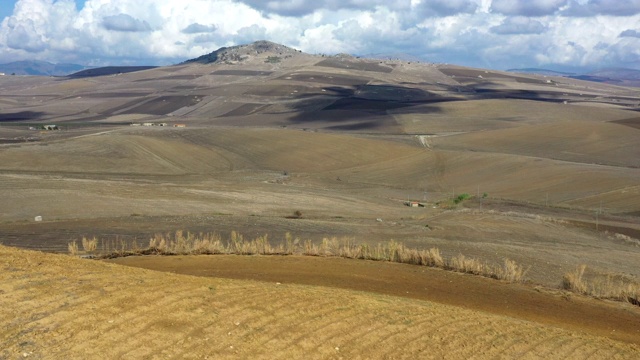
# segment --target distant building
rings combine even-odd
[[[0,72],[0,76],[5,76],[5,73]]]
[[[425,205],[417,201],[407,201],[404,203],[406,206],[413,207],[425,207]]]
[[[59,127],[56,125],[43,125],[42,128],[44,130],[59,130]]]
[[[154,126],[154,124],[149,122],[146,122],[142,124],[142,126],[146,126],[151,127],[149,126]]]
[[[169,125],[166,123],[160,123],[156,125],[158,126],[165,127]]]
[[[186,124],[174,124],[173,127],[180,128],[185,128],[186,126]]]

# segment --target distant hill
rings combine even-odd
[[[44,61],[30,60],[32,61],[18,61],[4,64],[0,64],[0,72],[4,73],[7,75],[25,75],[48,76],[64,76],[90,68],[85,66],[76,64],[55,64]]]
[[[615,85],[640,87],[640,70],[623,68],[608,68],[600,69],[583,73],[574,73],[555,71],[547,69],[535,68],[525,68],[521,69],[509,69],[508,72],[513,72],[529,74],[535,74],[549,76],[560,76],[575,79],[596,82],[605,83]]]
[[[69,75],[71,77],[90,77],[111,75],[128,73],[156,68],[156,66],[107,66],[109,67],[92,68],[79,71]]]
[[[192,63],[200,63],[204,64],[215,63],[234,63],[241,62],[252,55],[271,53],[275,55],[285,56],[300,53],[300,51],[283,45],[264,40],[260,40],[250,44],[228,47],[224,47],[212,52],[193,59],[186,60],[183,64]]]
[[[547,69],[537,68],[521,68],[517,69],[509,69],[506,71],[510,72],[513,72],[527,74],[533,74],[551,76],[569,76],[576,75],[575,73],[556,71]]]

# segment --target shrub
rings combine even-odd
[[[464,193],[459,195],[454,199],[454,203],[456,204],[460,204],[458,203],[462,202],[472,197],[467,193]]]

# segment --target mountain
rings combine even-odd
[[[183,64],[192,63],[200,63],[204,64],[217,63],[235,63],[242,62],[256,55],[261,55],[268,54],[279,55],[266,60],[268,62],[278,62],[280,56],[287,56],[289,57],[295,54],[301,53],[300,51],[286,46],[268,41],[262,40],[250,44],[228,47],[223,47],[215,51],[193,59],[186,60]]]
[[[111,75],[115,75],[146,70],[157,68],[157,66],[108,66],[104,67],[84,69],[80,71],[69,74],[70,77],[90,77]]]
[[[31,61],[18,61],[4,64],[0,64],[0,72],[4,73],[7,75],[27,75],[50,76],[63,76],[83,70],[88,69],[86,66],[75,64],[55,64],[44,61],[33,60]]]
[[[509,69],[505,71],[509,72],[513,72],[527,74],[533,74],[551,76],[569,76],[576,75],[575,73],[567,72],[556,71],[548,69],[536,68],[518,68],[516,69]]]
[[[640,87],[640,70],[624,68],[607,68],[599,69],[582,73],[563,72],[539,68],[524,68],[520,69],[509,69],[508,72],[513,72],[527,74],[534,74],[548,76],[558,76],[587,81],[604,83],[608,84],[626,86]]]

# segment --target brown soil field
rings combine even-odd
[[[639,355],[638,335],[628,321],[637,321],[637,309],[626,310],[618,305],[600,304],[571,297],[567,300],[551,299],[566,309],[581,309],[585,325],[575,318],[560,326],[519,317],[523,312],[517,311],[504,315],[446,304],[447,295],[440,294],[440,301],[422,300],[420,293],[437,293],[442,286],[438,281],[448,281],[448,289],[469,284],[469,278],[437,271],[413,275],[426,281],[424,288],[401,297],[381,293],[375,289],[389,288],[389,278],[376,279],[375,272],[388,272],[384,264],[359,263],[353,275],[363,284],[358,291],[339,288],[350,283],[350,276],[332,276],[325,284],[333,282],[333,287],[295,284],[291,272],[278,265],[246,266],[251,261],[261,262],[261,258],[244,258],[239,262],[232,258],[213,257],[204,260],[215,262],[249,272],[267,268],[273,270],[260,281],[191,276],[146,270],[56,255],[0,247],[0,292],[0,356],[7,358],[158,358],[171,357],[194,358],[442,358],[496,357],[509,358],[602,358],[633,359]],[[328,259],[314,259],[297,269],[310,271],[344,265]],[[472,286],[465,295],[478,298],[500,287],[495,283],[484,286]],[[503,307],[511,309],[511,295],[523,292],[522,299],[536,293],[533,289],[511,289]],[[608,307],[607,325],[590,321],[589,316]],[[404,277],[396,291],[410,291],[423,287]],[[289,263],[285,267],[301,262],[295,258],[281,258]],[[172,259],[174,263],[200,259]],[[543,318],[554,318],[542,310]]]
[[[309,55],[281,47],[275,52],[250,45],[214,64],[193,63],[85,78],[0,77],[0,244],[52,252],[66,252],[69,241],[96,236],[105,253],[118,244],[146,246],[155,233],[217,233],[226,242],[233,230],[250,239],[266,234],[277,243],[289,233],[301,242],[321,243],[326,237],[374,246],[394,240],[416,249],[438,248],[447,258],[460,255],[497,265],[510,258],[528,270],[526,287],[478,280],[479,288],[503,287],[525,295],[534,286],[558,290],[565,274],[584,264],[590,277],[598,274],[640,283],[640,130],[636,128],[640,90],[573,79],[508,73],[436,64]],[[372,346],[381,357],[412,357],[426,349],[412,340],[424,337],[436,343],[433,357],[463,358],[477,350],[481,357],[546,357],[634,357],[624,348],[611,347],[595,324],[561,327],[562,316],[545,320],[510,312],[499,318],[500,307],[469,307],[467,316],[430,302],[438,299],[421,295],[417,299],[397,298],[402,290],[348,287],[357,280],[317,283],[312,276],[290,274],[292,283],[279,309],[293,315],[312,294],[321,294],[317,307],[339,317],[341,298],[358,298],[348,314],[352,328],[336,327],[345,340],[387,329],[346,353],[345,358],[369,358],[364,351]],[[293,348],[292,356],[321,347],[323,332],[337,319],[316,311],[303,338],[295,335],[297,321],[261,332],[243,332],[249,351],[262,358],[281,346]],[[66,270],[85,280],[103,271],[142,278],[157,291],[167,275],[6,249],[7,256],[73,264]],[[212,281],[242,298],[245,287],[272,294],[274,284],[175,276],[175,283],[186,282],[179,297]],[[22,271],[22,282],[3,294],[47,291],[49,269]],[[495,342],[497,350],[428,332],[451,322],[451,332],[466,333]],[[400,304],[418,312],[431,307],[450,312],[436,320],[407,321]],[[61,299],[72,294],[60,288],[49,304],[58,307],[56,327],[76,319]],[[137,345],[125,345],[114,353],[127,357],[164,356],[157,346],[148,351]],[[397,317],[384,324],[367,315],[382,311],[385,303],[393,304]],[[259,319],[259,296],[252,293],[252,303],[223,316],[245,313]],[[212,326],[214,318],[185,320],[183,330],[196,335],[188,326]],[[120,300],[102,305],[115,311],[136,296],[110,294]],[[159,327],[138,325],[135,331],[151,339]],[[204,297],[179,306],[200,310],[208,300]],[[482,330],[489,324],[518,332],[515,338],[504,337],[509,331]],[[122,328],[101,324],[100,331],[118,335]],[[277,269],[279,258],[267,258],[261,267]],[[597,336],[593,343],[575,335],[585,325],[585,336]],[[43,124],[56,124],[60,131],[40,131]],[[19,306],[5,296],[3,311]],[[166,355],[187,353],[169,344]],[[470,328],[463,327],[466,316],[479,320]],[[78,306],[97,297],[77,295]],[[202,355],[233,356],[233,352],[212,351]],[[164,297],[140,297],[138,306]],[[378,264],[385,274],[402,268]],[[278,330],[295,340],[288,342],[277,337]],[[409,200],[421,202],[421,208],[404,206]],[[323,349],[318,357],[341,357]],[[77,354],[68,343],[60,353]],[[265,327],[274,317],[265,317],[257,328]],[[232,277],[253,278],[240,270]],[[443,303],[459,306],[452,295]],[[12,351],[19,351],[20,341],[10,343]],[[370,290],[390,297],[359,293]],[[324,338],[337,342],[337,332]],[[142,312],[125,319],[142,319]],[[43,341],[53,341],[45,330]],[[167,127],[141,125],[167,123]]]

